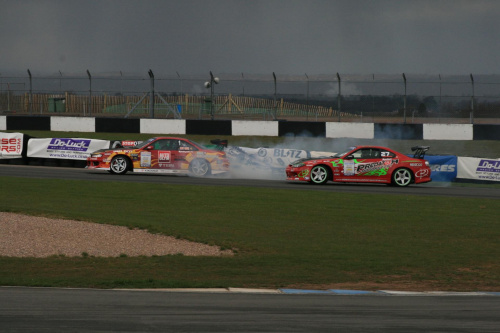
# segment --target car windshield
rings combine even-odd
[[[338,153],[332,156],[338,158],[342,158],[345,155],[350,152],[357,147],[350,147],[346,149],[342,152]]]
[[[147,140],[139,143],[133,148],[139,149],[145,147],[157,138],[151,138]]]

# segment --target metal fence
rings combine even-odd
[[[204,119],[232,119],[328,121],[390,122],[407,123],[437,122],[450,123],[500,123],[500,75],[461,75],[452,76],[430,75],[302,75],[241,75],[230,74],[198,76],[159,76],[150,71],[145,75],[126,75],[122,73],[93,75],[88,71],[82,75],[69,75],[35,76],[28,70],[25,76],[0,76],[0,114],[16,114],[109,117],[130,117]]]

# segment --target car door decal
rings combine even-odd
[[[356,167],[355,166],[355,161],[353,160],[344,160],[344,175],[347,176],[354,176],[355,174]]]
[[[143,167],[151,167],[151,152],[149,151],[142,151],[140,155],[140,166]]]

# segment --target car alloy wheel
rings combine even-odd
[[[190,167],[191,174],[198,177],[202,177],[207,175],[210,174],[210,166],[208,162],[206,160],[202,159],[196,159],[191,162]]]
[[[122,156],[117,156],[112,159],[110,166],[110,170],[112,173],[119,174],[124,174],[128,171],[129,167],[129,161],[126,157]]]
[[[325,166],[319,165],[318,166],[314,166],[311,170],[310,177],[312,183],[317,184],[325,184],[328,180],[328,171]]]
[[[401,187],[407,186],[411,183],[412,179],[412,174],[410,170],[405,168],[400,168],[402,169],[398,169],[393,173],[392,177],[393,183],[394,184]]]

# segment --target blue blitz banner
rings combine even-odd
[[[449,182],[454,181],[457,176],[457,156],[451,155],[426,155],[425,158],[429,162],[431,170],[431,177],[432,181],[438,181]]]

